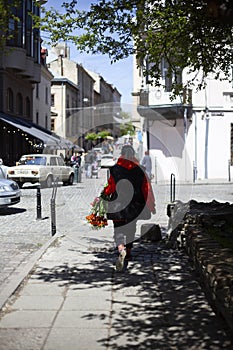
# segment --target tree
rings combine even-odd
[[[123,112],[122,110],[121,115],[122,123],[120,123],[120,136],[128,135],[130,136],[134,136],[135,134],[135,128],[132,122],[131,120],[130,122],[130,116],[127,112]]]
[[[202,88],[205,84],[205,78],[211,73],[215,79],[219,79],[223,72],[223,79],[230,79],[230,69],[232,64],[233,32],[231,20],[233,13],[233,6],[231,0],[140,0],[102,0],[93,2],[87,11],[80,11],[76,0],[63,2],[61,14],[55,8],[47,10],[43,7],[42,21],[40,25],[42,30],[48,32],[52,43],[62,40],[74,42],[78,50],[87,52],[108,54],[112,62],[122,59],[136,53],[138,65],[146,77],[148,83],[160,86],[161,82],[161,60],[165,59],[168,63],[166,76],[177,77],[184,68],[188,68],[190,73],[201,72],[203,77],[198,88]],[[179,94],[185,87],[178,80],[174,79],[172,89],[175,95]],[[190,78],[186,87],[191,87],[195,78]]]
[[[20,8],[20,1],[18,0],[13,0],[9,1],[5,0],[0,0],[0,14],[1,12],[0,21],[0,49],[4,48],[6,41],[12,39],[14,33],[12,29],[16,29],[17,25],[20,21],[20,19],[18,15],[18,12]]]
[[[203,88],[207,74],[212,73],[217,80],[220,76],[220,72],[224,72],[224,78],[230,79],[229,70],[232,64],[232,27],[218,20],[209,9],[209,2],[202,0],[191,1],[173,0],[168,1],[154,0],[101,0],[91,5],[89,11],[80,11],[76,8],[78,1],[72,1],[64,3],[65,14],[59,14],[55,9],[44,12],[44,24],[41,29],[51,32],[51,41],[55,42],[61,39],[73,41],[80,51],[108,54],[113,62],[136,53],[138,63],[149,83],[159,86],[161,82],[161,59],[165,58],[168,63],[167,76],[177,76],[179,72],[188,67],[190,72],[202,72],[202,78],[199,88]],[[174,80],[172,87],[174,94],[180,93],[184,87],[178,81]],[[188,88],[192,85],[193,80],[189,79]]]

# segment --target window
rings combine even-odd
[[[164,79],[165,83],[165,91],[167,92],[171,92],[172,84],[172,77],[169,75],[168,74],[169,65],[168,61],[164,58],[163,57],[161,66],[162,70],[162,78]]]
[[[11,88],[8,88],[7,93],[7,107],[8,111],[13,112],[14,110],[14,99],[13,92]]]
[[[36,112],[36,124],[39,124],[39,114],[40,113]]]
[[[64,166],[65,164],[62,158],[58,158],[58,165],[60,166]]]
[[[8,32],[9,38],[7,41],[7,45],[11,46],[22,47],[23,45],[23,25],[22,27],[23,19],[23,8],[22,4],[21,6],[12,5],[11,10],[12,14],[16,17],[17,17],[17,20],[13,19],[15,18],[10,18],[8,24]]]
[[[32,10],[32,1],[30,0],[26,0],[26,4],[25,23],[25,45],[26,51],[28,56],[32,56],[32,18],[31,14]]]
[[[36,98],[39,98],[39,83],[36,83]]]
[[[36,63],[40,63],[40,32],[38,28],[33,28],[33,56],[35,60]],[[33,13],[38,17],[40,17],[40,7],[34,4],[33,5]]]
[[[166,58],[162,58],[161,63],[161,74],[162,78],[164,81],[165,92],[171,92],[172,88],[172,83],[181,84],[182,84],[182,70],[178,67],[176,67],[176,70],[171,73],[169,71],[170,65]]]
[[[50,160],[50,165],[52,166],[56,166],[57,164],[57,158],[55,157],[51,157]]]
[[[51,94],[51,106],[54,107],[55,105],[55,95],[53,94]]]
[[[18,93],[16,99],[16,113],[20,115],[24,114],[23,113],[23,98],[21,93]]]
[[[55,118],[51,118],[51,131],[55,131]]]

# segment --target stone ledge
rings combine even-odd
[[[233,336],[233,250],[229,248],[225,248],[208,234],[208,227],[214,227],[218,230],[223,231],[227,224],[232,225],[233,213],[233,206],[228,203],[225,206],[216,202],[206,203],[199,203],[192,201],[191,205],[186,203],[182,206],[180,202],[173,208],[170,219],[170,226],[174,228],[171,230],[169,239],[173,246],[179,247],[182,246],[190,257],[193,262],[195,268],[200,275],[201,283],[212,306],[216,313],[222,316]],[[177,220],[178,217],[185,207],[186,212],[182,220]],[[175,239],[179,244],[174,244]],[[233,236],[233,232],[231,232],[231,239]],[[176,217],[176,212],[179,215]]]
[[[217,313],[219,313],[224,318],[233,335],[233,256],[231,250],[223,248],[204,232],[199,232],[198,235],[195,227],[188,227],[186,234],[186,243],[185,248],[201,278],[201,281],[213,307]]]

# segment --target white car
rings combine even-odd
[[[1,166],[0,167],[0,208],[5,208],[11,205],[12,205],[16,204],[20,202],[20,197],[21,193],[18,184],[14,181],[7,179],[6,179],[5,175]]]
[[[100,164],[101,168],[107,168],[112,166],[115,165],[115,159],[112,154],[103,154],[101,158]]]
[[[42,186],[52,187],[54,181],[63,182],[63,185],[72,185],[74,180],[74,169],[71,167],[66,165],[62,157],[57,155],[45,154],[27,154],[29,155],[24,155],[19,159],[18,165],[8,168],[7,176],[8,178],[17,182],[20,188],[27,182],[34,184],[39,182]]]

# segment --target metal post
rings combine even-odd
[[[41,219],[42,218],[41,211],[41,192],[40,183],[37,187],[37,219]]]
[[[197,178],[197,169],[195,161],[193,163],[193,182],[194,184]]]
[[[175,176],[172,172],[171,176],[170,189],[170,201],[171,203],[175,201]]]
[[[56,195],[58,183],[58,179],[57,177],[55,181],[54,181],[52,194],[51,201],[51,224],[52,236],[54,236],[56,232],[56,220],[55,203]]]

